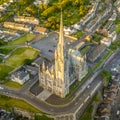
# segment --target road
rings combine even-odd
[[[41,111],[48,114],[54,115],[58,115],[65,114],[74,113],[80,105],[86,102],[86,100],[88,97],[92,92],[97,85],[101,83],[101,81],[98,76],[101,71],[109,62],[114,56],[115,58],[116,54],[114,55],[110,58],[111,59],[107,61],[107,63],[106,63],[99,68],[93,75],[94,76],[90,76],[90,78],[89,78],[85,81],[84,85],[80,85],[74,92],[74,93],[76,96],[74,100],[70,103],[66,105],[58,106],[53,106],[36,98],[36,97],[29,93],[28,92],[29,89],[31,85],[32,85],[38,80],[38,76],[35,77],[34,80],[29,81],[21,90],[16,90],[12,89],[2,86],[4,88],[0,90],[0,94],[1,94],[9,96],[16,98],[21,99],[27,102],[35,107]],[[78,42],[75,42],[75,47],[77,43],[78,44],[79,41],[83,39],[87,36],[91,34],[95,31],[98,26],[99,23],[97,22],[92,30],[93,31],[91,31],[87,33],[81,38],[80,38]],[[106,18],[106,16],[103,17]],[[100,18],[99,21],[101,20]],[[89,84],[89,88],[88,86]],[[74,48],[74,45],[73,46]]]
[[[76,97],[71,103],[63,106],[64,105],[60,106],[55,106],[49,105],[46,103],[38,99],[34,96],[31,94],[26,93],[28,92],[24,92],[25,90],[29,88],[29,86],[32,82],[33,81],[27,82],[29,83],[25,86],[27,87],[22,88],[22,91],[18,91],[10,89],[11,88],[3,87],[5,88],[0,90],[0,94],[2,94],[17,98],[22,99],[29,103],[41,111],[47,113],[47,114],[56,115],[72,113],[79,107],[79,105],[83,103],[84,101],[88,96],[94,89],[94,87],[98,85],[100,81],[100,80],[97,76],[101,70],[102,70],[103,66],[91,77],[91,81],[89,78],[86,84],[84,85],[84,89],[80,87],[77,89],[75,93]],[[117,54],[113,54],[115,55],[111,57],[106,65],[108,64],[110,60],[117,56]],[[91,87],[87,88],[88,84]],[[118,50],[117,53],[119,52]]]

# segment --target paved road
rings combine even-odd
[[[63,114],[71,113],[75,111],[79,106],[79,105],[83,103],[88,96],[94,89],[94,87],[98,85],[100,83],[100,79],[97,77],[101,70],[102,70],[103,66],[102,67],[98,69],[90,79],[88,79],[84,85],[84,86],[77,87],[79,88],[75,91],[76,99],[69,104],[64,106],[53,106],[49,105],[46,103],[38,99],[34,96],[24,91],[27,91],[29,88],[31,83],[32,85],[33,83],[33,81],[28,82],[25,87],[22,88],[21,91],[17,91],[6,87],[3,87],[5,88],[0,90],[0,94],[2,94],[10,96],[17,98],[22,99],[39,109],[39,110],[48,114],[56,115],[64,113]],[[88,35],[92,34],[93,31],[92,32],[88,32],[82,39]],[[93,30],[95,30],[97,28],[98,24],[96,24],[96,26]],[[35,80],[37,81],[37,76]],[[89,85],[90,87],[88,88],[87,86]],[[110,58],[113,59],[113,57]],[[77,42],[76,44],[78,44]]]
[[[64,106],[60,106],[62,107],[48,105],[45,103],[44,103],[38,99],[34,96],[33,96],[30,94],[26,94],[26,92],[21,92],[9,89],[10,88],[4,87],[4,89],[0,90],[0,93],[3,94],[17,98],[21,98],[30,103],[31,104],[44,112],[46,112],[50,114],[55,114],[53,113],[57,114],[66,113],[66,114],[72,112],[77,109],[78,105],[78,104],[82,104],[82,103],[86,97],[87,96],[91,93],[92,89],[94,89],[94,88],[98,83],[100,79],[97,79],[97,78],[93,80],[95,81],[90,84],[90,88],[85,89],[85,91],[82,91],[81,94],[77,95],[77,97],[71,104]]]
[[[34,96],[32,96],[32,95],[25,92],[21,92],[13,90],[9,89],[11,88],[4,87],[4,89],[1,89],[0,92],[2,94],[10,96],[17,98],[23,99],[24,100],[37,108],[42,111],[48,114],[57,115],[64,113],[65,114],[66,112],[66,114],[74,112],[74,110],[76,110],[80,104],[85,100],[88,95],[89,94],[91,93],[95,86],[99,83],[100,79],[99,80],[97,76],[102,69],[102,67],[92,76],[91,81],[89,78],[88,81],[90,81],[85,84],[87,85],[84,85],[84,89],[82,88],[77,89],[75,94],[76,94],[77,97],[76,98],[73,102],[72,100],[72,103],[69,104],[64,106],[55,106],[47,105],[49,104],[42,102],[44,101],[41,101]],[[113,56],[110,58],[112,59],[117,56],[117,54]],[[89,89],[87,88],[88,84],[90,85]],[[79,91],[82,91],[80,92],[79,93],[78,95],[78,90]],[[29,85],[27,87],[26,86],[27,90]],[[31,83],[32,82],[28,83],[29,84]],[[25,90],[25,88],[23,89]]]

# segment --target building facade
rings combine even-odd
[[[69,93],[69,88],[76,80],[80,80],[79,81],[87,74],[87,70],[86,57],[81,55],[79,51],[71,49],[67,50],[64,41],[63,25],[62,20],[62,13],[61,15],[60,28],[59,41],[57,47],[57,49],[55,51],[55,65],[50,66],[52,67],[47,67],[44,61],[41,68],[39,68],[39,80],[40,86],[63,98]]]
[[[22,67],[20,68],[11,74],[11,80],[18,83],[22,85],[27,81],[30,79],[29,73]]]

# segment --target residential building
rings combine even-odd
[[[30,79],[28,72],[22,67],[21,68],[11,74],[11,80],[18,83],[22,85],[23,84]]]
[[[116,12],[115,11],[109,19],[109,21],[115,21],[117,16]]]
[[[34,31],[34,32],[46,35],[48,31],[47,29],[42,27],[36,26],[35,27],[33,31]]]
[[[108,34],[108,38],[109,36],[112,40],[113,43],[115,41],[117,37],[117,34],[114,30],[113,32],[109,32]]]
[[[73,34],[74,33],[78,31],[74,28],[72,27],[71,27],[64,27],[64,33],[67,35]]]
[[[39,6],[41,4],[48,4],[50,0],[35,0],[33,3],[34,5]]]
[[[9,28],[18,30],[27,32],[31,31],[31,27],[24,24],[17,23],[13,22],[4,22],[3,26],[6,28]]]
[[[32,24],[38,25],[39,24],[39,20],[37,18],[31,17],[19,16],[15,17],[14,18],[15,23],[16,22],[20,22]]]
[[[111,44],[111,40],[112,42],[111,38],[104,37],[100,42],[102,43],[100,44],[103,44],[107,46],[108,48]]]

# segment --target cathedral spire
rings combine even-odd
[[[63,59],[64,57],[64,39],[63,26],[63,22],[62,13],[62,9],[61,11],[61,15],[60,22],[60,26],[59,39],[57,50],[57,53],[59,57]]]
[[[63,21],[62,12],[62,8],[61,10],[61,14],[60,23],[60,27],[59,40],[59,44],[61,44],[61,47],[64,46],[64,42],[63,29]]]
[[[63,26],[62,11],[62,9],[61,12],[60,25],[59,40],[56,51],[55,52],[55,67],[56,79],[62,81],[64,81],[64,66],[65,58],[63,57],[65,57],[64,42]]]

